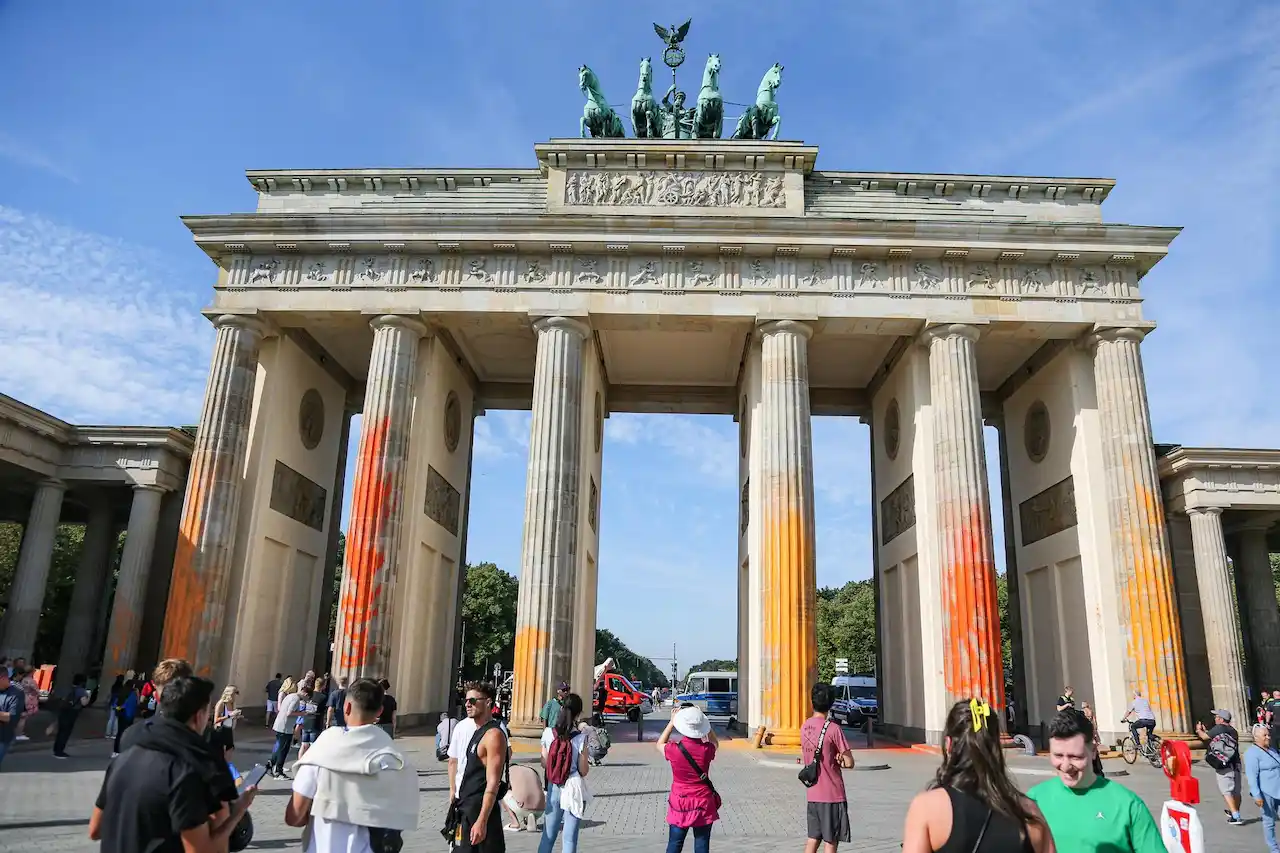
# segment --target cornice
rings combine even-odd
[[[153,426],[75,426],[71,444],[105,446],[157,447],[168,450],[183,458],[189,458],[194,447],[194,438],[189,433],[177,428]]]
[[[495,178],[502,182],[518,182],[523,179],[540,179],[542,174],[538,168],[443,168],[394,167],[386,168],[246,170],[246,179],[259,193],[352,192],[364,192],[396,189],[414,191],[423,188],[454,189],[458,186],[488,186]]]
[[[1280,471],[1280,449],[1209,448],[1179,447],[1158,459],[1158,469],[1161,479],[1184,476],[1200,469],[1266,469]]]
[[[0,419],[7,419],[37,434],[54,440],[60,443],[68,443],[75,428],[69,423],[19,401],[7,395],[0,394]]]

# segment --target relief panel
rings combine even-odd
[[[1019,509],[1022,545],[1027,546],[1062,531],[1077,526],[1077,514],[1073,478],[1068,477],[1021,503]]]
[[[317,531],[323,531],[327,493],[326,489],[278,460],[275,464],[269,504],[271,509],[295,520]]]
[[[454,536],[458,535],[461,512],[461,495],[434,467],[429,466],[426,487],[424,510],[426,515]]]
[[[914,499],[914,477],[910,474],[904,481],[881,501],[881,544],[886,545],[900,535],[913,527],[916,523]]]

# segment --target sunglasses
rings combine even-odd
[[[468,706],[482,705],[488,701],[481,697],[467,697],[464,703]]]

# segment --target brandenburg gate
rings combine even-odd
[[[614,412],[728,414],[739,423],[738,636],[742,720],[777,744],[795,744],[816,675],[814,466],[811,415],[857,417],[871,429],[882,717],[891,732],[936,741],[950,701],[977,695],[1005,705],[992,517],[1003,514],[1013,616],[1033,638],[1015,682],[1031,714],[1045,720],[1065,673],[1106,724],[1119,719],[1135,687],[1151,698],[1162,730],[1190,730],[1187,676],[1142,365],[1143,281],[1165,254],[1178,229],[1104,223],[1102,205],[1115,183],[1106,179],[819,170],[817,146],[764,138],[777,114],[754,113],[729,140],[699,133],[704,104],[682,116],[668,101],[644,138],[622,138],[587,105],[581,137],[536,144],[532,168],[285,170],[248,172],[259,199],[255,212],[184,219],[218,271],[210,309],[217,340],[192,459],[163,639],[163,653],[188,657],[216,680],[244,685],[325,662],[332,571],[343,572],[333,672],[389,677],[405,715],[425,717],[448,706],[455,670],[475,416],[492,409],[532,410],[515,658],[514,725],[528,732],[553,684],[563,679],[588,693],[594,657],[604,419]],[[363,413],[344,566],[334,566],[350,417]],[[990,505],[983,425],[999,429],[1004,506]],[[590,100],[599,83],[585,65],[579,79]]]

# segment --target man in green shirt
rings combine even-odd
[[[540,713],[539,718],[547,728],[554,726],[564,703],[570,691],[568,683],[563,681],[558,684],[555,696],[547,700]]]
[[[1078,710],[1068,709],[1058,713],[1050,724],[1050,758],[1058,777],[1036,785],[1027,794],[1041,809],[1052,833],[1057,850],[1081,853],[1165,853],[1165,848],[1152,814],[1138,796],[1114,781],[1096,775],[1093,768],[1095,753],[1093,724]]]

